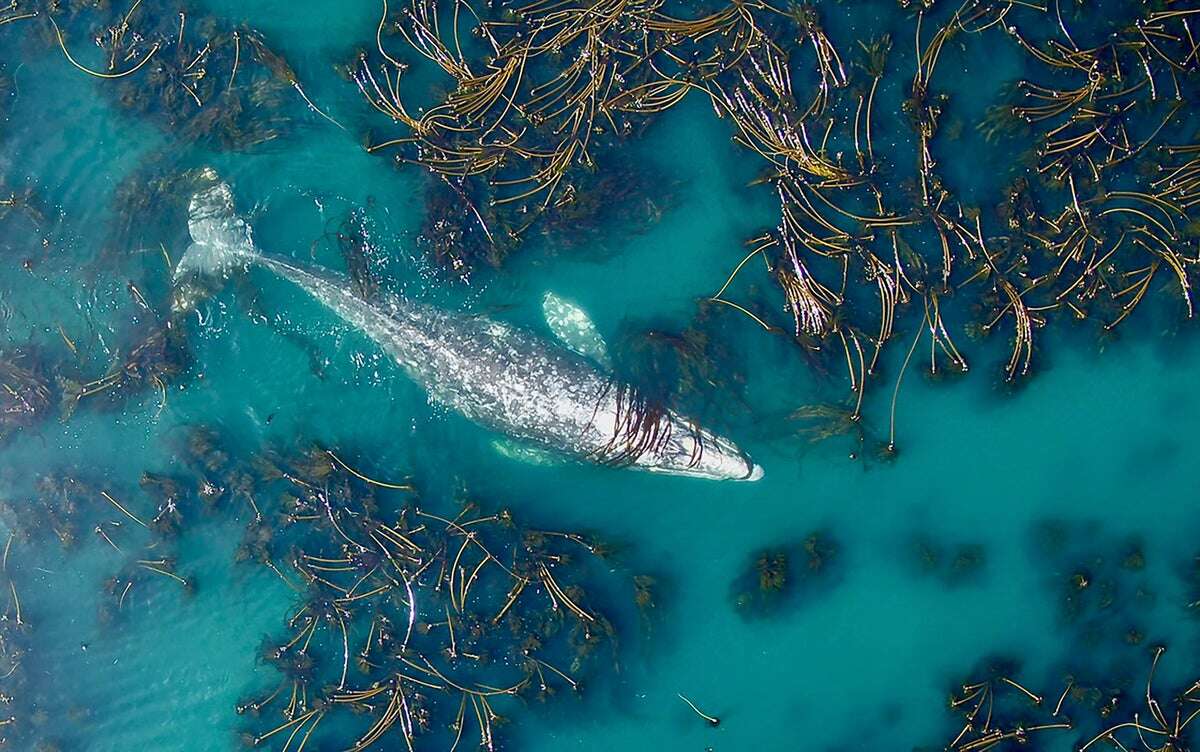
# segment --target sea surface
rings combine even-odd
[[[0,116],[0,196],[31,188],[42,214],[0,217],[0,351],[37,347],[50,360],[96,379],[168,315],[171,292],[168,266],[188,245],[182,207],[153,194],[152,180],[209,165],[229,182],[263,252],[344,273],[335,234],[346,225],[367,233],[366,265],[389,292],[546,331],[540,301],[551,291],[586,310],[620,366],[636,379],[648,332],[677,334],[697,325],[709,336],[707,375],[688,405],[697,416],[744,447],[766,471],[759,483],[709,482],[590,465],[521,463],[496,451],[494,435],[435,404],[376,348],[293,287],[259,270],[183,318],[189,361],[185,374],[114,400],[85,397],[68,417],[56,408],[0,445],[0,495],[18,517],[40,502],[35,483],[46,474],[86,478],[140,516],[154,513],[137,482],[143,472],[176,472],[190,426],[213,428],[234,456],[307,441],[330,447],[371,477],[409,480],[433,507],[465,494],[545,529],[588,531],[619,547],[611,576],[652,575],[657,583],[650,629],[629,618],[618,638],[619,671],[599,660],[578,692],[562,691],[549,702],[505,704],[498,746],[532,752],[624,750],[942,750],[963,725],[947,708],[949,694],[996,656],[1012,662],[1006,674],[1054,701],[1071,676],[1090,674],[1135,690],[1122,701],[1134,709],[1156,645],[1166,645],[1157,680],[1180,689],[1200,672],[1192,574],[1197,553],[1195,427],[1200,420],[1200,343],[1191,324],[1146,306],[1119,336],[1099,341],[1093,328],[1066,326],[1040,332],[1033,376],[1015,390],[1002,383],[1008,335],[960,342],[972,370],[962,377],[930,379],[918,353],[896,394],[896,456],[887,459],[843,436],[813,443],[788,416],[801,407],[850,397],[843,375],[818,373],[788,336],[770,333],[733,309],[706,303],[746,253],[744,241],[779,221],[771,189],[753,184],[761,169],[699,95],[687,99],[621,147],[644,181],[649,222],[606,226],[573,245],[548,232],[495,268],[481,264],[466,283],[440,266],[420,240],[426,183],[420,169],[363,149],[364,136],[392,127],[335,68],[373,41],[379,6],[304,0],[210,0],[190,10],[258,30],[288,62],[325,119],[285,85],[280,106],[291,120],[283,136],[262,147],[230,151],[184,138],[153,118],[122,107],[111,86],[72,67],[53,38],[33,40],[20,21],[0,27],[0,74],[9,82]],[[108,521],[113,545],[88,531],[69,549],[51,535],[13,542],[5,563],[29,631],[25,684],[39,689],[20,744],[52,739],[61,750],[226,750],[251,723],[234,706],[278,680],[259,647],[295,610],[295,595],[269,569],[233,562],[250,507],[236,504],[188,522],[174,554],[194,593],[165,578],[140,578],[114,619],[104,582],[136,558],[155,558],[134,523],[97,495],[88,514]],[[949,109],[969,123],[1025,63],[1012,48],[972,42],[945,51],[941,72],[963,92]],[[893,2],[820,4],[826,28],[846,51],[862,36],[892,32],[896,70],[911,70],[912,15]],[[1014,154],[985,147],[968,124],[962,141],[943,150],[940,166],[967,200],[994,205],[995,176],[1012,168]],[[767,614],[746,614],[734,592],[762,550],[789,547],[795,582]],[[902,317],[863,410],[874,437],[886,436],[895,377],[920,320]],[[904,73],[877,103],[876,147],[912,161],[900,108]],[[766,301],[781,326],[791,323],[761,265],[748,265],[732,289],[743,298]],[[1073,619],[1069,600],[1081,572],[1113,587]],[[829,548],[819,567],[809,567],[803,545],[815,533]],[[308,742],[311,749],[347,749],[331,726]],[[75,31],[77,58],[100,68],[102,55]],[[1064,750],[1087,740],[1068,733],[1040,748]],[[714,728],[688,709],[680,693],[722,722]],[[404,749],[396,735],[377,749]],[[283,734],[261,747],[283,749]]]

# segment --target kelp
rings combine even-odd
[[[285,748],[300,750],[309,742],[363,750],[388,741],[402,746],[475,744],[493,749],[515,699],[548,701],[561,692],[580,694],[587,679],[618,660],[617,623],[608,614],[615,608],[628,621],[635,607],[644,621],[653,605],[654,577],[634,577],[632,593],[614,588],[606,571],[609,547],[586,535],[524,526],[506,508],[489,511],[471,499],[444,516],[422,502],[412,483],[387,480],[360,471],[339,453],[309,445],[289,452],[267,451],[248,463],[229,462],[206,431],[191,441],[206,472],[246,475],[245,491],[237,493],[251,510],[237,560],[266,567],[296,593],[296,604],[280,633],[265,637],[260,656],[280,674],[279,682],[239,704],[238,711],[254,718],[241,738],[252,747],[283,739]]]
[[[8,548],[57,539],[68,552],[84,545],[99,547],[119,564],[100,586],[100,625],[137,617],[149,589],[177,589],[183,598],[193,594],[197,582],[179,558],[180,541],[199,520],[241,520],[246,529],[236,560],[266,568],[295,592],[296,602],[280,633],[265,636],[260,657],[280,673],[279,685],[238,705],[238,713],[248,715],[244,741],[254,746],[291,738],[289,749],[312,736],[312,743],[366,749],[388,739],[402,745],[477,741],[482,748],[496,747],[506,717],[525,701],[549,702],[562,693],[576,695],[620,665],[619,632],[623,625],[641,623],[647,635],[656,617],[656,577],[620,575],[614,567],[612,546],[589,535],[520,524],[506,508],[487,512],[478,502],[465,499],[444,515],[422,501],[411,482],[386,480],[356,468],[349,456],[308,443],[283,452],[268,448],[252,456],[233,449],[219,433],[199,425],[182,434],[170,472],[143,472],[137,487],[115,487],[68,471],[40,476],[25,497],[0,503],[0,522],[12,532]],[[0,658],[19,664],[16,642],[0,638]],[[24,624],[19,611],[1,624]],[[19,608],[14,587],[10,614]]]
[[[160,412],[166,405],[168,396],[167,384],[185,372],[190,363],[190,354],[185,341],[182,328],[162,322],[152,328],[142,339],[131,346],[127,353],[117,355],[107,372],[97,378],[85,381],[81,378],[61,377],[61,413],[64,420],[70,418],[82,404],[116,410],[132,397],[151,392],[158,394]]]
[[[57,0],[19,0],[12,4],[22,20],[7,27],[0,16],[0,34],[56,49],[66,64],[98,82],[99,88],[123,109],[147,119],[185,141],[201,143],[218,149],[242,151],[267,145],[295,130],[298,120],[294,107],[306,105],[316,111],[292,69],[256,30],[230,24],[216,16],[193,13],[189,5],[132,2],[125,6],[107,3],[61,2]]]
[[[902,107],[914,159],[907,172],[873,144],[881,117],[876,96],[882,82],[906,75],[891,62],[895,42],[887,36],[836,43],[822,24],[823,7],[738,2],[681,19],[657,3],[570,2],[477,8],[464,0],[447,9],[427,1],[383,7],[372,50],[360,53],[348,72],[367,101],[400,130],[396,136],[370,140],[368,148],[420,166],[432,176],[430,243],[436,257],[463,274],[478,259],[500,264],[535,222],[549,222],[559,201],[631,202],[601,183],[586,197],[588,177],[606,171],[621,141],[688,97],[704,97],[732,129],[735,141],[767,165],[762,180],[780,202],[779,223],[751,240],[750,249],[713,301],[770,334],[787,334],[825,369],[845,368],[857,420],[867,386],[879,378],[884,348],[899,335],[905,365],[891,382],[893,409],[884,454],[896,455],[895,402],[910,363],[934,379],[967,372],[966,344],[999,331],[1009,344],[1001,381],[1016,386],[1034,372],[1042,329],[1058,319],[1091,322],[1099,337],[1121,325],[1163,283],[1190,318],[1198,252],[1188,209],[1196,200],[1195,148],[1184,125],[1199,66],[1189,24],[1193,12],[1130,6],[1103,20],[1111,34],[1090,47],[1076,45],[1061,12],[1042,4],[968,0],[952,8],[910,3],[916,65]],[[939,88],[939,61],[948,42],[961,46],[1008,44],[1026,58],[1031,74],[1002,92],[1014,100],[991,106],[979,128],[996,149],[1028,151],[1030,175],[1016,180],[999,206],[972,206],[958,197],[940,163],[957,159],[949,145],[963,134],[962,120],[947,131],[942,117],[955,93]],[[779,320],[777,305],[741,302],[729,283],[758,255],[790,317],[790,327]],[[442,81],[427,108],[414,105],[426,76]]]
[[[54,400],[56,392],[42,358],[37,351],[29,350],[0,351],[0,445],[20,431],[35,425],[46,415]]]
[[[1192,749],[1198,738],[1193,723],[1200,714],[1196,709],[1200,681],[1188,681],[1166,696],[1155,683],[1156,670],[1167,649],[1161,645],[1150,647],[1144,682],[1109,681],[1104,689],[1079,683],[1075,677],[1067,675],[1060,692],[1038,693],[1019,682],[1014,662],[991,661],[950,693],[948,708],[960,718],[961,728],[942,749],[958,752],[1025,749],[1031,745],[1068,744],[1080,752],[1097,749],[1126,749],[1143,748],[1151,752],[1183,752]]]
[[[775,616],[785,609],[793,608],[828,592],[840,581],[842,568],[840,544],[828,531],[815,531],[800,542],[761,550],[751,555],[749,566],[731,583],[730,592],[733,607],[745,618],[758,618]]]
[[[53,752],[59,749],[64,735],[89,721],[89,712],[74,701],[71,693],[49,681],[38,665],[45,651],[39,619],[41,615],[21,599],[27,593],[29,578],[16,571],[27,551],[11,534],[5,539],[0,557],[0,597],[7,602],[0,616],[0,703],[4,708],[0,721],[0,750],[33,750],[40,752]]]

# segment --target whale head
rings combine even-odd
[[[653,450],[640,457],[636,464],[651,472],[712,480],[757,481],[764,476],[763,468],[752,461],[746,453],[730,440],[704,429],[695,426],[673,414],[669,418],[671,429],[669,437]]]

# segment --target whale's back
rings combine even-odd
[[[431,399],[489,428],[558,450],[585,454],[602,449],[613,434],[605,436],[608,395],[612,390],[609,378],[587,359],[550,343],[527,330],[480,317],[466,316],[418,304],[409,304],[391,313],[393,332],[379,343],[419,382],[427,386]]]

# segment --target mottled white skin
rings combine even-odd
[[[591,361],[524,330],[481,317],[466,316],[399,299],[378,305],[361,299],[347,282],[256,253],[249,226],[235,215],[228,185],[219,184],[197,194],[191,201],[189,227],[195,244],[180,263],[176,278],[191,273],[221,274],[238,265],[258,265],[295,284],[354,328],[369,336],[439,403],[458,412],[482,426],[550,450],[593,461],[612,461],[627,431],[618,426],[631,395]],[[657,418],[658,441],[636,456],[621,457],[623,464],[661,473],[711,479],[757,480],[763,473],[732,442],[697,427],[681,416],[666,411]]]
[[[572,302],[563,299],[552,292],[546,292],[543,298],[543,312],[546,323],[559,341],[572,351],[585,357],[589,357],[606,370],[611,370],[611,362],[607,353],[607,346],[594,324],[584,311]]]

